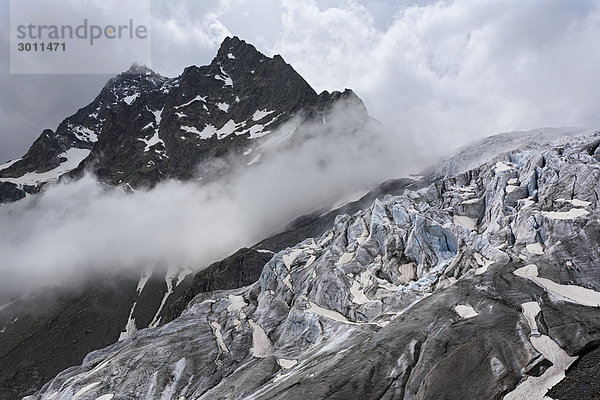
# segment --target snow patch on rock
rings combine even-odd
[[[463,319],[467,319],[475,317],[479,315],[474,309],[472,306],[468,305],[459,304],[454,307],[454,311]]]

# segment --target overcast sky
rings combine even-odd
[[[476,138],[499,132],[550,126],[600,127],[600,2],[590,0],[537,1],[509,0],[483,2],[479,0],[439,1],[368,0],[358,1],[326,0],[233,0],[209,1],[187,0],[153,0],[152,5],[152,69],[166,76],[178,76],[185,66],[209,64],[224,36],[236,35],[251,43],[266,55],[280,54],[318,91],[351,88],[365,101],[371,115],[393,128],[397,135],[410,135],[427,151],[438,153]],[[92,76],[9,75],[9,60],[3,56],[0,69],[0,162],[21,156],[44,128],[55,129],[61,120],[92,100],[110,76]],[[9,1],[0,2],[2,54],[8,54]]]

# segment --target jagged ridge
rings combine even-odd
[[[233,155],[242,164],[259,161],[262,151],[262,145],[284,124],[296,116],[302,116],[289,130],[298,129],[304,119],[316,121],[338,102],[352,103],[356,108],[353,123],[356,130],[368,119],[366,109],[358,97],[351,91],[317,94],[310,86],[281,56],[267,57],[242,40],[235,37],[224,40],[211,64],[199,67],[190,66],[177,78],[165,78],[146,67],[135,64],[127,71],[110,80],[91,103],[63,121],[55,132],[46,129],[22,158],[0,166],[0,202],[14,201],[36,192],[46,183],[57,180],[63,173],[76,178],[88,170],[110,185],[136,188],[153,185],[164,179],[208,178],[195,168],[199,163],[228,154]]]

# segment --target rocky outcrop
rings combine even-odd
[[[180,317],[161,327],[145,329],[116,344],[88,355],[81,366],[63,371],[32,398],[37,399],[181,398],[272,398],[391,399],[478,398],[537,399],[569,390],[559,385],[554,392],[546,393],[566,375],[589,374],[590,363],[574,363],[579,356],[590,358],[600,338],[600,296],[597,191],[600,167],[597,157],[599,134],[592,134],[544,143],[530,143],[458,175],[443,177],[421,188],[376,200],[365,210],[337,216],[331,230],[274,254],[264,266],[258,282],[238,289],[196,295]],[[567,379],[561,385],[576,385],[577,380]]]

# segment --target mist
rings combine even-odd
[[[411,166],[399,143],[393,145],[392,137],[376,121],[368,121],[363,129],[353,132],[352,125],[359,123],[356,119],[357,111],[350,104],[340,104],[327,117],[327,125],[302,121],[299,117],[291,120],[269,135],[259,162],[249,167],[235,156],[198,165],[200,171],[223,169],[224,164],[228,166],[226,172],[210,182],[197,181],[183,182],[171,180],[160,183],[156,187],[131,193],[104,185],[91,173],[78,180],[61,182],[47,187],[40,195],[29,197],[15,204],[0,206],[0,272],[3,278],[0,284],[0,291],[35,291],[51,285],[67,286],[76,285],[92,273],[104,272],[137,273],[148,267],[161,268],[176,266],[197,271],[231,254],[243,246],[249,246],[283,229],[286,224],[300,215],[318,210],[328,210],[332,204],[358,196],[384,180],[408,173]]]

